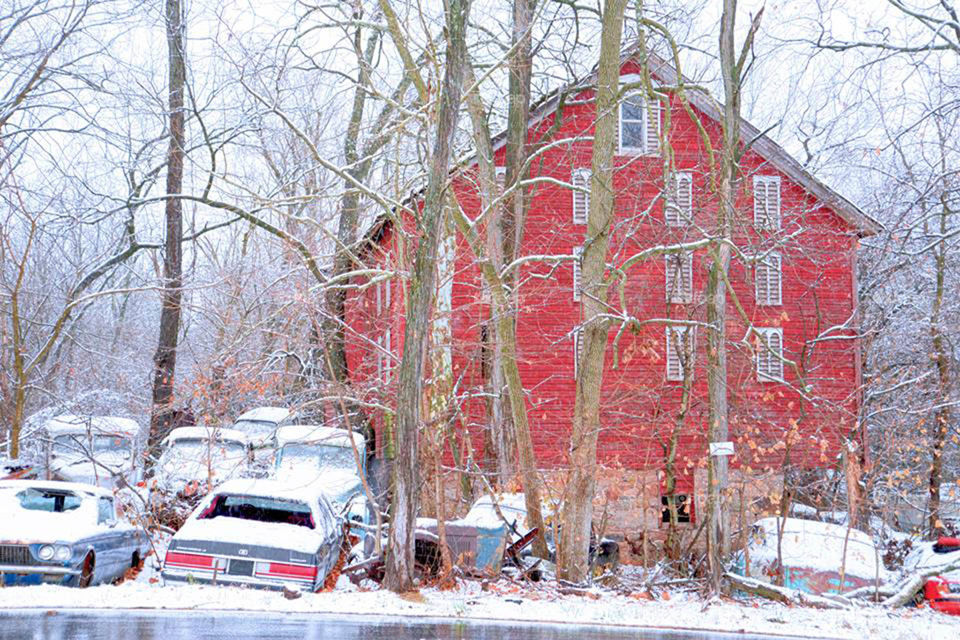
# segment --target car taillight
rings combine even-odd
[[[165,557],[165,565],[194,568],[213,569],[214,565],[214,559],[212,556],[180,552],[168,551]]]
[[[258,571],[270,576],[288,578],[311,579],[315,579],[317,575],[317,567],[313,566],[296,565],[284,563],[271,563],[258,563]]]

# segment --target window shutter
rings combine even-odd
[[[581,290],[582,286],[581,267],[583,247],[573,247],[573,300],[578,302],[581,298]]]
[[[689,223],[692,217],[692,174],[685,172],[674,173],[667,186],[667,190],[665,206],[665,221],[668,226],[683,226]]]
[[[385,331],[384,338],[384,348],[386,353],[384,355],[384,379],[385,381],[389,380],[390,376],[392,361],[391,329],[389,326],[388,326]]]
[[[571,183],[575,188],[573,191],[573,224],[586,224],[590,205],[589,193],[591,177],[591,169],[574,169],[572,173]]]
[[[762,382],[777,381],[783,381],[783,349],[782,330],[778,328],[757,329],[759,336],[757,358],[757,370],[758,380]]]
[[[381,315],[383,310],[382,289],[382,283],[377,283],[375,286],[375,313],[378,318]]]
[[[646,103],[645,116],[645,153],[649,155],[654,155],[659,154],[660,146],[661,120],[661,106],[660,101],[655,99]]]
[[[756,265],[756,299],[758,305],[782,305],[782,263],[780,255],[772,253],[762,258]]]
[[[694,353],[694,334],[691,327],[685,326],[666,326],[666,377],[668,381],[684,381],[686,367],[693,363]]]
[[[665,255],[666,293],[666,301],[672,303],[692,303],[692,252],[680,252]]]
[[[755,176],[753,180],[754,190],[754,227],[759,230],[775,230],[780,228],[780,213],[781,205],[779,176]]]
[[[505,186],[505,182],[506,168],[498,165],[495,169],[495,176],[496,182],[502,193]]]

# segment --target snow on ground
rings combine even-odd
[[[84,590],[50,586],[0,588],[0,608],[87,609],[245,610],[278,613],[324,613],[482,619],[681,628],[831,638],[904,640],[960,637],[960,619],[922,609],[901,609],[894,612],[873,607],[850,612],[805,609],[764,602],[715,602],[704,610],[703,602],[696,597],[680,593],[653,601],[644,597],[620,595],[598,590],[590,597],[559,594],[554,586],[544,584],[524,589],[506,580],[488,584],[486,591],[478,581],[462,582],[453,590],[424,589],[418,594],[399,596],[385,590],[361,590],[342,576],[334,592],[306,595],[290,601],[279,592],[203,585],[162,585],[149,565],[135,580],[116,585],[94,587]]]

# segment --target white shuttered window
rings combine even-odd
[[[692,302],[692,270],[693,256],[692,252],[677,252],[665,255],[666,293],[666,300],[670,303],[686,304]]]
[[[654,155],[659,154],[661,123],[661,107],[660,102],[656,100],[648,102],[641,93],[627,96],[620,104],[619,115],[619,130],[620,152],[624,154],[633,154]]]
[[[578,378],[581,359],[583,352],[584,332],[582,327],[576,329],[573,335],[573,339],[574,379]]]
[[[754,210],[754,227],[759,230],[778,230],[781,225],[781,215],[780,178],[776,176],[755,176],[753,180]]]
[[[677,172],[669,179],[665,196],[665,221],[668,226],[684,226],[690,223],[692,216],[692,174],[687,172]]]
[[[578,302],[581,298],[581,288],[582,284],[581,267],[583,247],[573,247],[573,300]]]
[[[756,299],[758,305],[782,305],[782,268],[781,255],[774,253],[770,253],[761,258],[756,264]]]
[[[590,198],[589,193],[592,171],[589,169],[579,168],[572,170],[571,183],[575,188],[572,192],[573,203],[572,204],[573,214],[572,216],[574,224],[586,224],[590,205]]]
[[[689,368],[693,366],[695,359],[695,333],[692,327],[686,326],[667,326],[666,331],[666,380],[671,381],[683,381]]]
[[[766,328],[757,330],[758,334],[756,362],[758,380],[762,382],[774,382],[783,380],[783,339],[782,328]]]
[[[498,166],[495,169],[495,177],[497,184],[502,192],[505,185],[506,167]]]

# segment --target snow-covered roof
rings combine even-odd
[[[241,431],[225,428],[216,428],[195,426],[193,427],[182,427],[174,429],[170,432],[164,440],[165,445],[177,440],[186,439],[208,439],[213,437],[218,441],[234,441],[245,445],[249,443],[248,436]]]
[[[278,446],[282,446],[289,443],[301,443],[322,444],[331,446],[350,447],[351,432],[347,430],[338,428],[312,425],[292,425],[279,428],[276,435]],[[357,449],[363,448],[365,444],[365,438],[360,434],[353,431],[352,436]]]
[[[66,414],[49,419],[44,426],[50,436],[82,433],[86,433],[89,428],[92,433],[119,434],[134,436],[139,432],[140,428],[137,422],[132,419],[112,416],[81,416]]]
[[[268,407],[259,407],[246,411],[237,418],[236,423],[243,420],[254,421],[279,423],[288,417],[292,412],[288,409],[283,407]]]
[[[777,562],[777,534],[779,524],[783,524],[781,547],[783,565],[787,567],[801,567],[826,572],[839,572],[844,565],[847,575],[870,580],[874,579],[878,570],[876,549],[871,537],[862,531],[828,523],[794,518],[788,518],[784,521],[774,516],[758,520],[754,526],[763,534],[751,536],[749,544],[750,563],[760,566]],[[751,576],[755,574],[751,568]]]
[[[233,494],[300,501],[310,504],[325,496],[324,492],[318,487],[311,484],[293,483],[270,479],[253,479],[245,478],[226,481],[214,490],[214,494]]]
[[[112,492],[106,489],[83,483],[57,481],[23,480],[6,480],[0,481],[0,490],[10,489],[17,490],[21,490],[29,488],[35,488],[41,490],[68,491],[87,494],[98,497],[112,497]]]

